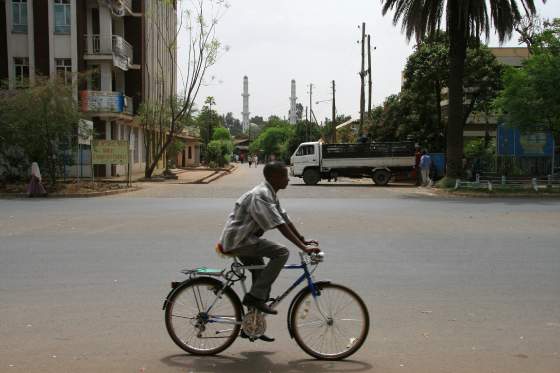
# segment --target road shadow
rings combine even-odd
[[[275,352],[265,351],[252,351],[250,352],[242,352],[240,357],[226,356],[196,356],[184,354],[171,355],[161,359],[161,361],[168,366],[181,368],[187,371],[200,372],[221,372],[236,373],[259,372],[304,372],[308,373],[335,372],[358,372],[373,371],[371,364],[354,360],[332,361],[324,361],[313,359],[305,359],[274,363],[271,359]]]
[[[309,186],[303,183],[301,184],[294,184],[290,183],[290,187],[321,187],[325,188],[342,187],[370,188],[382,188],[391,189],[395,188],[402,189],[412,189],[417,187],[412,184],[391,184],[384,186],[380,186],[373,183],[371,184],[342,183],[338,182],[332,183],[321,183],[311,186]]]

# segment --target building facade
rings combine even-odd
[[[84,118],[92,122],[95,138],[111,140],[130,140],[133,144],[133,172],[143,172],[146,161],[143,132],[137,116],[140,105],[145,101],[164,94],[170,95],[176,91],[177,66],[176,50],[170,55],[168,45],[176,33],[177,21],[176,3],[157,0],[0,0],[0,80],[7,80],[9,90],[27,84],[33,85],[38,76],[63,78],[68,84],[72,84]],[[197,138],[186,135],[180,138],[186,143],[185,154],[190,151],[191,158],[186,157],[184,165],[199,163],[199,147]],[[125,175],[127,166],[115,165],[96,165],[94,171],[96,176],[104,177]],[[88,167],[80,167],[79,173],[86,177],[90,172]],[[70,169],[70,173],[78,173],[76,169]]]

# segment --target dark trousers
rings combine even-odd
[[[244,265],[264,265],[263,257],[269,258],[268,263],[264,269],[260,269],[252,270],[252,285],[249,293],[256,298],[263,300],[267,300],[270,295],[271,286],[278,276],[283,267],[287,261],[289,256],[289,251],[286,247],[265,239],[259,239],[258,244],[238,248],[228,253],[237,256]]]

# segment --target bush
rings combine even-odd
[[[438,181],[435,185],[437,188],[448,189],[454,188],[456,183],[456,179],[445,176],[445,177]]]
[[[212,140],[218,140],[227,141],[231,141],[231,137],[228,129],[227,129],[223,127],[220,127],[215,129],[213,134],[212,136]]]
[[[233,144],[231,141],[219,140],[213,140],[208,144],[207,153],[208,160],[209,164],[213,163],[220,167],[223,167],[229,163],[231,159],[231,154],[233,151]]]
[[[30,171],[30,162],[24,152],[23,148],[16,145],[14,146],[8,146],[5,148],[0,150],[0,181],[7,182],[25,180],[29,177]]]

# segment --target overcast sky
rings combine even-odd
[[[381,0],[229,0],[230,7],[217,25],[217,36],[221,43],[229,47],[229,51],[222,54],[217,64],[213,66],[209,74],[215,77],[214,82],[201,89],[196,103],[201,106],[205,96],[214,96],[220,113],[232,112],[240,120],[242,108],[242,81],[245,74],[249,79],[249,105],[251,116],[260,115],[266,119],[269,115],[288,116],[291,78],[296,80],[298,101],[305,106],[309,105],[308,84],[313,83],[313,108],[319,121],[331,116],[330,102],[315,104],[316,101],[329,99],[331,95],[330,85],[332,80],[336,81],[336,101],[338,113],[356,116],[359,110],[360,81],[358,74],[360,67],[360,45],[356,42],[362,37],[358,25],[366,21],[366,31],[372,35],[373,58],[373,102],[379,105],[389,94],[399,93],[402,71],[407,57],[412,51],[414,42],[408,43],[401,32],[400,23],[396,28],[392,23],[392,14],[381,15]],[[545,18],[560,17],[560,0],[550,0],[544,5],[537,0],[539,12]],[[517,39],[515,35],[506,46],[517,46]],[[186,51],[182,40],[179,46],[179,56]],[[492,38],[489,46],[498,46],[496,38]]]

